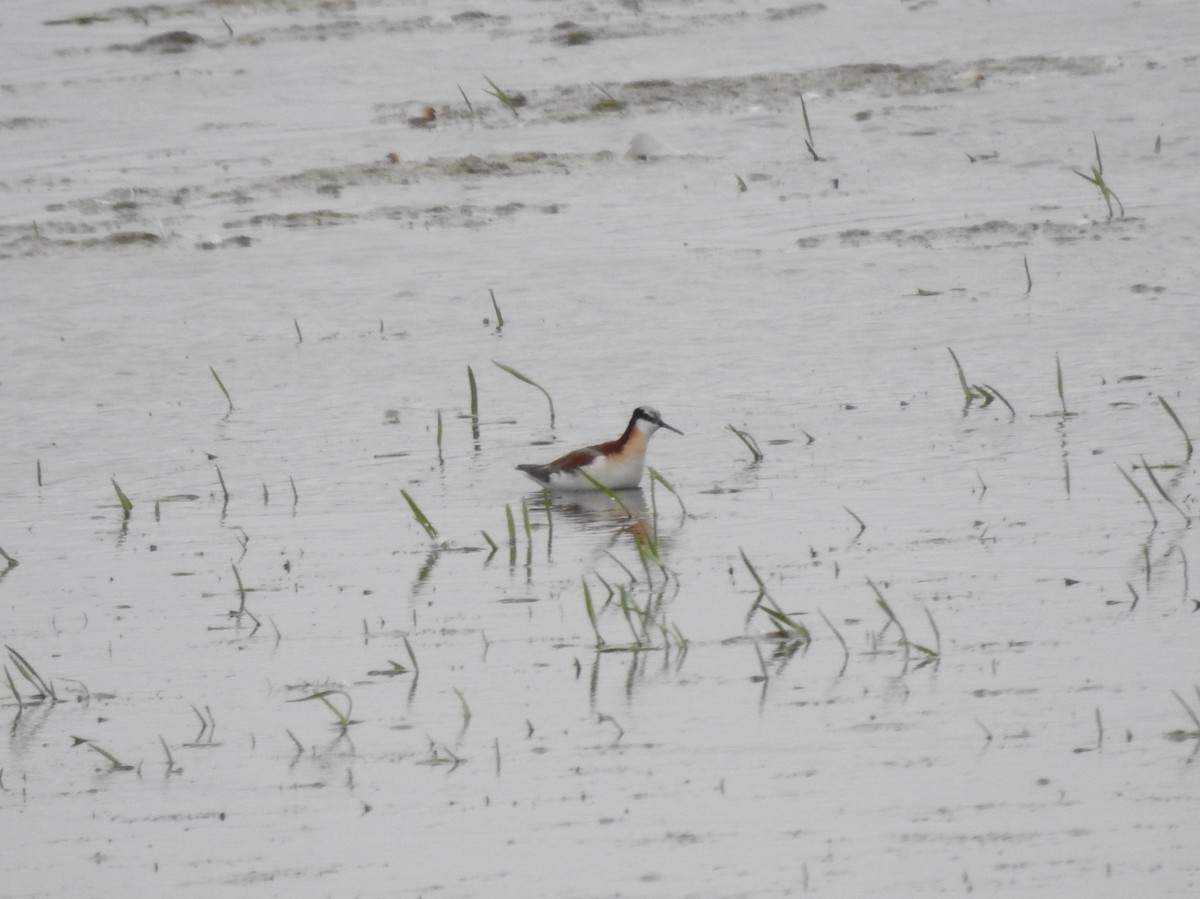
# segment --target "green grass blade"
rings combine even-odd
[[[401,490],[402,495],[408,504],[416,521],[420,524],[430,538],[436,538],[438,534],[436,527],[432,524],[420,508],[416,502],[406,490]]]
[[[133,504],[120,487],[114,478],[110,478],[118,498],[125,519],[128,520],[130,516]]]
[[[84,744],[110,762],[115,770],[124,771],[130,771],[133,767],[123,763],[112,754],[88,739],[75,736],[70,737],[74,742],[74,746]]]
[[[492,363],[502,370],[508,373],[519,380],[532,386],[539,390],[546,398],[549,406],[550,422],[550,427],[553,429],[555,425],[555,411],[553,401],[551,395],[539,384],[524,374],[512,367],[493,359]]]
[[[462,88],[461,85],[456,83],[456,85],[466,105],[468,111],[469,117],[474,118],[474,112],[473,107],[468,97]]]
[[[211,365],[210,368],[210,372],[227,400],[229,411],[233,411],[234,407],[230,394],[219,375]]]
[[[546,518],[547,528],[547,553],[549,555],[553,542],[553,529],[554,531],[552,508],[549,491],[544,490],[542,494],[543,505]]]
[[[471,366],[467,366],[470,396],[470,412],[471,418],[478,422],[479,415],[478,408],[478,394],[476,380]]]
[[[867,582],[875,594],[877,604],[885,613],[888,617],[890,622],[895,624],[901,635],[901,641],[905,646],[909,645],[906,630],[895,614],[890,605],[873,581],[868,577]]]
[[[520,118],[515,101],[502,89],[498,85],[485,75],[483,75],[484,80],[491,86],[491,91],[485,90],[485,92],[496,98],[512,112],[515,117]]]
[[[436,442],[439,465],[443,465],[444,461],[442,449],[443,435],[443,423],[441,411],[438,409],[436,417]]]
[[[820,161],[820,158],[816,152],[810,122],[804,97],[801,91],[800,98],[803,119],[806,135],[805,146],[814,161]]]
[[[497,324],[496,326],[498,331],[504,327],[504,319],[495,296],[494,290],[489,288],[489,292],[495,313]]]
[[[739,553],[744,564],[750,573],[757,585],[761,593],[767,593],[767,589],[762,579],[746,555],[743,549],[739,548]]]
[[[589,586],[585,578],[583,584],[585,608],[596,639],[596,648],[602,648],[607,644],[599,632],[594,605]]]
[[[927,608],[923,608],[932,630],[935,638],[935,650],[933,654],[940,657],[941,653],[941,644],[940,631],[931,613]]]
[[[418,661],[407,635],[401,635],[407,652],[413,667],[414,674],[414,678],[419,677],[420,670]]]
[[[818,613],[829,628],[834,634],[841,646],[843,651],[844,657],[843,665],[839,672],[839,676],[844,674],[850,658],[850,654],[847,643],[837,628],[832,623],[822,610],[818,609]]]
[[[58,702],[58,698],[51,683],[46,681],[26,659],[22,654],[9,645],[4,646],[19,674],[35,687],[42,697],[49,698],[54,702]]]
[[[1186,457],[1189,461],[1193,453],[1193,446],[1192,441],[1186,429],[1168,402],[1160,394],[1158,397],[1159,402],[1183,435],[1186,443],[1187,452]]]
[[[843,509],[858,523],[859,529],[855,537],[856,540],[866,530],[867,526],[863,520],[847,506],[843,505]]]
[[[1172,693],[1182,706],[1189,716],[1197,729],[1197,733],[1200,733],[1200,718],[1197,714],[1176,690],[1172,689]]]
[[[1057,390],[1060,400],[1063,418],[1068,415],[1065,399],[1062,368],[1060,358],[1058,353],[1056,353],[1056,382]]]
[[[952,348],[946,347],[955,365],[960,384],[964,397],[965,405],[969,405],[977,398],[975,392],[971,389],[965,376],[964,370]]]
[[[764,456],[757,443],[754,437],[747,432],[739,429],[735,427],[731,424],[727,424],[727,429],[737,436],[747,448],[751,451],[754,463],[762,462]]]
[[[14,682],[10,671],[7,666],[4,666],[4,672],[7,683],[12,694],[18,705],[17,717],[21,715],[24,709],[24,701]]]
[[[1152,468],[1148,464],[1143,456],[1140,456],[1142,465],[1154,486],[1162,497],[1166,501],[1183,517],[1185,521],[1190,521],[1189,517],[1176,503],[1167,493],[1155,475]]]
[[[603,493],[617,504],[628,518],[635,519],[634,515],[627,505],[619,498],[615,491],[600,482],[586,471],[581,469],[577,472],[591,483],[595,488]]]
[[[1154,525],[1157,526],[1158,520],[1153,508],[1146,495],[1129,474],[1124,471],[1118,464],[1117,466],[1118,470],[1127,482],[1133,489],[1145,505],[1151,516]]]
[[[1015,409],[1002,393],[989,384],[981,383],[980,386],[988,391],[1002,402],[1008,409],[1010,413],[1010,420],[1015,419]]]
[[[241,579],[240,574],[236,565],[231,565],[236,581],[240,599],[240,611],[245,611],[246,590]]]
[[[811,637],[807,627],[798,622],[785,612],[778,608],[771,605],[763,605],[760,609],[778,624],[782,633],[792,632],[805,642],[811,642]]]

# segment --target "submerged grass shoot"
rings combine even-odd
[[[653,486],[656,482],[662,484],[675,498],[680,506],[681,512],[685,517],[687,514],[687,510],[682,498],[676,489],[653,467],[648,467],[647,472],[651,482],[653,493]]]
[[[1091,174],[1087,175],[1076,169],[1073,172],[1096,187],[1105,203],[1107,208],[1109,222],[1113,217],[1114,213],[1112,203],[1114,199],[1117,203],[1121,218],[1125,218],[1123,205],[1104,177],[1103,166],[1097,136],[1093,134],[1095,161],[1091,166]]]
[[[402,489],[401,494],[408,504],[416,521],[419,523],[431,539],[438,537],[438,532],[436,528],[426,516],[416,502],[406,490]]]
[[[467,371],[469,384],[470,404],[470,417],[478,424],[479,414],[478,394],[476,380],[471,366],[467,366]]]
[[[490,554],[494,554],[498,550],[498,546],[486,531],[481,530],[481,534],[488,545],[490,549]]]
[[[463,99],[468,111],[468,116],[473,119],[474,117],[474,112],[473,107],[468,97],[460,84],[455,83]]]
[[[462,716],[462,732],[465,732],[471,720],[472,716],[470,708],[463,692],[456,687],[452,688],[460,701]]]
[[[439,465],[444,465],[444,460],[442,451],[443,431],[443,423],[441,411],[438,409],[436,419],[436,442]]]
[[[548,391],[539,384],[524,374],[512,367],[493,359],[492,363],[502,370],[508,373],[519,380],[532,386],[539,390],[546,398],[549,406],[550,424],[552,430],[555,425],[555,411],[552,398]]]
[[[360,723],[352,718],[353,703],[350,694],[340,689],[331,689],[316,692],[304,697],[287,701],[293,703],[313,701],[319,701],[328,708],[335,717],[339,729],[344,731],[352,724]],[[346,706],[344,711],[328,698],[336,695],[344,697]]]
[[[1186,521],[1190,523],[1190,518],[1168,494],[1155,475],[1152,468],[1148,464],[1143,456],[1140,456],[1142,467],[1146,472],[1152,483],[1164,500],[1176,510]]]
[[[843,505],[843,509],[854,519],[859,526],[859,529],[855,536],[855,540],[866,530],[867,526],[863,520],[847,506]]]
[[[1064,418],[1069,415],[1065,399],[1063,375],[1060,357],[1057,352],[1055,356],[1056,362],[1056,382],[1057,392],[1060,399],[1061,409],[1061,413]]]
[[[122,763],[118,758],[89,739],[72,735],[73,746],[86,745],[91,749],[96,752],[109,761],[114,771],[129,771],[134,770],[133,766]]]
[[[785,638],[794,638],[803,643],[810,643],[812,638],[809,629],[783,610],[768,590],[765,583],[743,550],[739,547],[739,553],[744,564],[758,587],[758,592],[750,610],[751,616],[754,611],[760,610],[769,617],[776,626],[778,635]]]
[[[847,643],[839,631],[822,611],[818,608],[818,613],[825,623],[834,634],[842,648],[844,657],[842,666],[839,672],[839,676],[844,674],[850,659],[850,654]]]
[[[1006,406],[1010,413],[1010,421],[1015,419],[1015,409],[1000,391],[989,384],[982,383],[976,386],[983,389],[1000,401]],[[984,405],[991,401],[989,399]]]
[[[413,668],[414,674],[414,678],[418,678],[420,673],[420,668],[417,658],[407,635],[402,635],[402,638]]]
[[[599,630],[596,617],[596,613],[589,586],[586,579],[582,579],[585,608],[591,626],[596,639],[596,647],[601,650],[606,644]]]
[[[972,389],[968,382],[961,364],[952,348],[946,347],[953,360],[957,373],[961,389],[964,396],[964,407],[970,405],[975,399],[980,398],[976,391]]]
[[[246,590],[244,586],[237,566],[235,564],[231,566],[236,580],[240,601],[239,613],[245,611]]]
[[[577,472],[596,488],[619,506],[627,517],[633,520],[635,516],[628,506],[624,503],[614,490],[603,484],[585,470],[581,469]]]
[[[504,327],[504,319],[493,290],[489,288],[489,292],[496,317],[496,328],[498,332]]]
[[[219,375],[214,368],[210,365],[210,371],[212,375],[227,401],[229,411],[233,411],[234,407],[230,394]]]
[[[528,506],[526,499],[522,496],[521,503],[521,507],[523,527],[527,543],[531,545],[532,539],[532,528]]]
[[[820,158],[815,149],[811,126],[803,93],[801,91],[800,99],[802,110],[802,115],[806,133],[805,146],[813,161],[820,161]]]
[[[518,105],[517,101],[501,88],[493,81],[484,74],[483,78],[490,86],[491,90],[485,89],[484,92],[492,96],[498,100],[510,110],[515,117],[519,118]]]
[[[52,682],[44,679],[22,654],[12,647],[6,644],[6,649],[10,659],[20,675],[36,689],[37,693],[34,699],[35,703],[41,702],[47,699],[55,703],[59,701]],[[9,686],[20,702],[20,696],[9,677]]]
[[[1200,739],[1200,715],[1197,714],[1177,690],[1172,689],[1172,693],[1186,712],[1192,721],[1196,729],[1193,735]],[[1200,697],[1200,686],[1195,689]]]
[[[622,110],[625,106],[612,93],[591,80],[590,84],[603,94],[605,99],[595,104],[591,107],[592,111],[607,111],[611,110],[618,111]]]
[[[114,478],[110,478],[123,512],[124,519],[129,520],[133,504],[121,488]]]
[[[753,462],[756,463],[763,461],[764,456],[755,439],[752,435],[745,431],[737,428],[731,424],[727,424],[727,429],[740,439],[745,446],[752,452]]]
[[[166,775],[177,774],[182,773],[183,769],[176,767],[172,754],[165,740],[160,733],[159,739],[166,756]]]
[[[1151,504],[1146,495],[1129,474],[1124,471],[1119,464],[1116,467],[1126,481],[1131,487],[1145,505],[1151,516],[1154,526],[1157,526],[1158,520]]]
[[[986,383],[970,383],[966,377],[963,367],[952,348],[947,347],[955,366],[959,382],[964,398],[964,416],[967,410],[977,399],[982,401],[982,407],[987,407],[997,398],[1009,409],[1010,419],[1015,417],[1015,411],[1013,407],[1000,391]]]
[[[739,548],[739,553],[744,564],[754,580],[758,588],[759,593],[754,604],[755,608],[760,603],[762,598],[769,594],[765,584],[755,568],[748,558],[743,549]]]
[[[760,674],[751,677],[751,681],[765,683],[770,680],[770,676],[766,661],[762,653],[757,641],[753,641],[752,645],[754,649],[759,666]]]
[[[1183,435],[1186,445],[1186,459],[1189,461],[1193,453],[1193,446],[1192,441],[1186,429],[1169,403],[1160,395],[1157,396],[1159,402]]]
[[[894,624],[900,633],[900,643],[904,647],[906,667],[910,646],[915,645],[910,643],[905,629],[888,602],[874,582],[868,576],[867,583],[875,594],[877,604],[886,614],[890,624]]]

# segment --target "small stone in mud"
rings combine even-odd
[[[212,250],[228,248],[242,248],[250,246],[253,242],[252,238],[245,235],[237,235],[227,238],[211,238],[197,243],[195,248],[203,250]]]
[[[484,174],[508,169],[507,165],[500,163],[493,164],[475,155],[470,155],[461,158],[449,164],[445,170],[448,175],[475,174]]]
[[[109,49],[139,52],[181,53],[205,42],[203,38],[191,32],[177,30],[154,36],[136,44],[130,45],[114,45]]]
[[[577,26],[573,21],[563,21],[554,26],[556,31],[553,42],[567,46],[574,46],[588,44],[594,40],[594,35],[590,32]]]
[[[106,242],[120,245],[142,243],[159,243],[162,239],[160,236],[149,232],[135,231],[122,231],[108,235],[105,239]]]

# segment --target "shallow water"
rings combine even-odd
[[[55,684],[61,703],[41,702],[9,654],[0,778],[8,894],[87,894],[689,896],[1194,893],[1198,733],[1172,691],[1200,711],[1194,648],[1196,472],[1180,428],[1200,429],[1196,359],[1195,5],[1094,3],[1085,22],[1035,3],[869,5],[859,4],[507,4],[503,13],[372,3],[218,4],[199,2],[53,26],[42,3],[6,5],[0,172],[1,333],[0,548],[19,562],[0,575],[4,643]],[[659,484],[623,499],[657,536],[662,565],[642,564],[627,514],[603,497],[542,498],[512,467],[617,434],[638,402],[650,402],[687,435],[658,434],[650,457],[687,509]],[[1095,164],[1094,133],[1125,214],[1110,220],[1100,194],[1072,172]],[[742,553],[812,643],[777,635]],[[203,38],[178,54],[128,48],[175,30]],[[966,407],[949,346],[970,380],[1004,397]],[[527,98],[515,116],[487,93],[482,74]],[[639,133],[675,151],[645,162],[624,155]],[[652,613],[644,628],[607,598],[606,583]],[[555,426],[544,397],[491,363],[515,366],[553,394]],[[413,496],[439,531],[429,539],[400,492]],[[727,425],[747,430],[764,450],[757,464]],[[426,102],[439,111],[434,129],[406,124]],[[468,365],[479,384],[479,426],[469,418]],[[820,162],[804,150],[803,93]],[[596,605],[601,652],[584,604],[585,581]],[[71,737],[86,739],[134,769],[125,772]],[[111,481],[134,503],[126,522]]]

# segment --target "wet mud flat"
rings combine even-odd
[[[0,79],[0,262],[5,272],[0,339],[0,601],[4,633],[0,805],[10,850],[0,868],[12,896],[129,894],[675,896],[1192,893],[1196,890],[1197,574],[1196,193],[1195,12],[1187,3],[1099,4],[1086,21],[1038,3],[902,4],[863,4],[506,4],[502,11],[408,3],[198,3],[61,11],[15,2],[1,19],[14,63]],[[615,435],[643,401],[686,433],[653,438],[654,478],[624,495],[542,496],[513,467]]]

